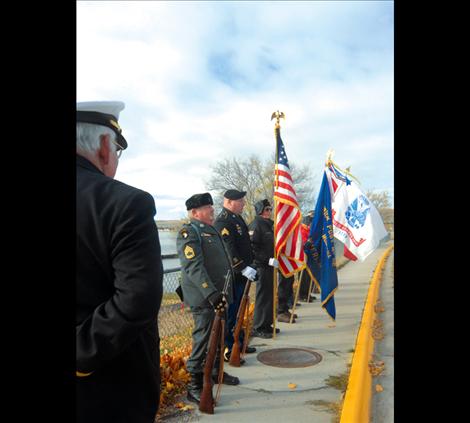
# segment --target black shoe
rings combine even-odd
[[[278,328],[276,328],[275,331],[276,334],[280,333],[280,329]],[[272,335],[273,329],[272,327],[268,329],[268,333],[269,331]]]
[[[190,373],[191,378],[187,386],[187,396],[188,400],[197,403],[199,403],[203,385],[203,373]]]
[[[187,399],[192,402],[199,404],[200,400],[201,392],[201,390],[188,390],[187,395]]]
[[[277,319],[279,322],[290,323],[290,313],[283,313],[278,315]],[[295,323],[295,315],[294,317],[292,323]]]
[[[238,377],[232,376],[225,372],[223,372],[223,376],[222,383],[228,385],[238,385],[240,382]],[[217,375],[213,375],[212,378],[214,382],[214,383],[218,383],[218,377]]]
[[[228,348],[226,348],[224,354],[223,354],[225,363],[226,362],[229,362],[230,360],[231,351],[228,350]],[[240,358],[240,366],[244,364],[245,362],[246,361],[242,358]],[[247,345],[247,351],[249,347]]]
[[[253,331],[252,334],[253,337],[257,337],[261,338],[266,339],[272,338],[272,330],[271,332],[263,331]]]
[[[256,348],[255,347],[247,346],[245,350],[246,355],[247,354],[254,353],[256,352]]]

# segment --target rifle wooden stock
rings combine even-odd
[[[229,365],[236,367],[240,367],[240,348],[239,341],[240,333],[245,313],[245,311],[249,297],[249,291],[251,284],[251,280],[248,279],[247,283],[246,283],[242,299],[237,315],[237,321],[235,327],[233,336],[234,340],[230,356]],[[245,335],[248,336],[248,334]]]
[[[246,312],[246,318],[247,322],[245,335],[241,354],[244,358],[245,355],[249,340],[249,335],[251,332],[251,327],[254,319],[250,319],[249,314],[250,303],[249,296],[247,297]]]
[[[209,345],[204,368],[203,381],[203,388],[201,394],[199,405],[199,411],[209,414],[214,414],[214,401],[212,389],[213,385],[212,376],[212,372],[217,352],[218,342],[223,333],[221,335],[221,329],[223,316],[224,311],[217,311],[212,325]],[[224,360],[222,356],[220,360]]]

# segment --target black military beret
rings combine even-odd
[[[271,206],[268,200],[266,199],[262,199],[264,200],[261,200],[256,203],[255,204],[255,210],[257,215],[259,215],[263,212],[264,208]]]
[[[246,195],[246,191],[240,191],[233,189],[229,189],[224,193],[224,197],[231,200],[237,200],[242,198]]]
[[[207,205],[213,205],[213,201],[211,196],[210,193],[201,193],[199,194],[195,194],[188,199],[186,200],[185,204],[187,208],[187,210],[189,210]]]

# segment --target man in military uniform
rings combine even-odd
[[[302,273],[301,283],[299,292],[299,296],[300,300],[308,302],[312,302],[317,299],[315,296],[309,295],[309,291],[311,279],[310,274],[306,268]],[[313,219],[314,210],[311,210],[305,215],[301,224],[301,231],[302,241],[304,245],[307,241],[309,234],[310,226]],[[316,285],[312,280],[313,292],[318,292]]]
[[[177,237],[177,252],[180,260],[182,271],[182,281],[181,285],[184,301],[190,308],[194,322],[194,328],[192,334],[192,352],[186,364],[187,371],[191,374],[191,378],[188,388],[188,399],[199,404],[203,383],[204,362],[206,357],[212,325],[215,317],[215,310],[225,307],[233,301],[232,284],[229,284],[228,292],[224,293],[225,276],[231,267],[231,258],[218,231],[213,227],[214,217],[213,201],[210,193],[192,195],[185,203],[190,217],[190,224],[184,224]],[[239,384],[239,379],[224,372],[223,377],[223,384],[235,385]],[[216,358],[213,371],[213,381],[217,382],[220,357],[220,350]]]
[[[227,330],[228,329],[225,341],[226,349],[224,356],[225,360],[229,360],[234,340],[233,335],[233,331],[236,324],[237,313],[239,309],[247,279],[256,280],[257,276],[257,272],[253,267],[253,256],[250,239],[247,226],[241,215],[245,204],[245,198],[246,192],[233,189],[229,189],[224,194],[224,198],[223,209],[217,217],[214,225],[225,241],[232,258],[232,266],[235,274],[234,281],[234,302],[228,306]],[[245,353],[252,353],[257,350],[253,347],[247,346]],[[243,343],[243,333],[240,334],[240,342]]]
[[[256,218],[249,224],[249,231],[254,257],[254,263],[257,269],[259,275],[259,279],[256,284],[256,295],[252,336],[268,339],[272,338],[273,308],[273,266],[277,268],[277,262],[274,258],[274,223],[271,218],[272,208],[268,200],[264,199],[255,203]],[[280,332],[277,328],[275,332]]]
[[[76,147],[77,154],[76,219],[77,248],[76,253],[76,423],[153,423],[158,407],[160,393],[158,315],[162,294],[163,269],[158,231],[154,219],[156,211],[153,197],[148,193],[114,179],[121,153],[127,146],[118,123],[119,114],[124,108],[123,102],[77,102]]]

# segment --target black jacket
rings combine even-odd
[[[158,409],[160,377],[159,372],[159,343],[157,317],[162,297],[163,271],[158,231],[154,221],[155,209],[154,200],[150,194],[107,177],[90,162],[77,155],[77,179],[76,220],[77,226],[76,303],[77,422],[153,422],[153,417]]]
[[[262,217],[258,215],[249,225],[249,231],[254,257],[254,262],[255,266],[268,266],[270,258],[274,257],[274,223],[272,219]]]
[[[239,273],[247,266],[251,266],[253,261],[253,255],[251,247],[250,238],[248,232],[248,228],[242,217],[231,212],[230,210],[223,208],[216,219],[214,225],[225,241],[232,259],[232,266],[235,272]]]

